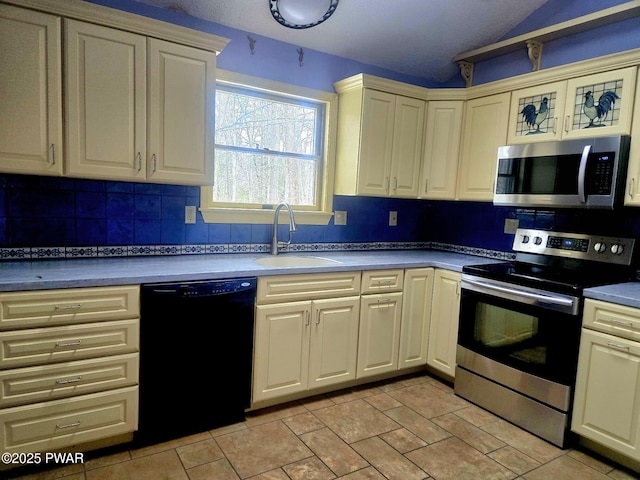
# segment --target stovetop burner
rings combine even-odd
[[[633,279],[635,272],[632,263],[634,248],[634,239],[597,236],[526,229],[517,229],[513,248],[517,253],[515,261],[466,266],[462,272],[479,276],[543,290],[580,295],[584,288],[623,282]]]

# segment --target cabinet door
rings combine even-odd
[[[528,143],[542,141],[560,140],[562,133],[566,93],[566,81],[551,84],[533,87],[512,92],[507,144]]]
[[[425,101],[401,96],[397,96],[396,100],[392,158],[390,180],[390,196],[397,197],[417,198],[419,185],[419,179],[424,133]]]
[[[313,302],[311,322],[311,335],[309,369],[309,388],[313,388],[342,382],[356,378],[356,365],[358,341],[359,310],[360,302],[359,297],[345,297],[347,298],[335,299],[317,300]]]
[[[430,101],[427,108],[426,132],[421,183],[421,198],[455,200],[460,145],[462,132],[462,123],[464,107],[464,101]]]
[[[290,303],[256,307],[256,330],[255,337],[254,360],[253,402],[258,401],[306,390],[308,383],[308,370],[311,302],[293,302]]]
[[[455,369],[460,301],[460,283],[461,277],[460,273],[437,269],[435,273],[433,292],[433,301],[429,332],[427,364],[450,377],[454,377]]]
[[[630,134],[633,109],[636,72],[636,66],[625,69],[612,71],[569,80],[567,84],[567,94],[563,138],[579,138],[608,135]]]
[[[572,418],[572,431],[636,460],[640,460],[640,343],[627,340],[603,333],[582,329],[577,377]]]
[[[399,357],[399,368],[405,368],[426,364],[433,289],[434,268],[419,268],[417,269],[408,269],[405,273],[400,336]]]
[[[360,135],[360,155],[358,173],[358,194],[362,195],[381,196],[387,197],[389,193],[391,160],[393,151],[393,134],[396,96],[395,95],[364,88],[363,96],[362,123]]]
[[[2,109],[0,116],[0,170],[4,172],[55,175],[62,175],[62,104],[60,19],[49,15],[0,4],[0,90]]]
[[[636,140],[631,142],[629,156],[629,161],[627,179],[627,187],[624,204],[627,206],[640,206],[640,144],[637,140],[640,136],[640,121],[632,121],[631,137]],[[634,105],[634,112],[636,112],[636,119],[640,110],[640,75],[638,75],[636,81]]]
[[[122,31],[65,19],[66,101],[66,119],[67,173],[72,176],[108,179],[144,179],[146,174],[144,161],[146,144],[146,37]]]
[[[459,174],[458,197],[461,200],[492,201],[494,187],[498,147],[505,144],[508,121],[510,93],[506,93],[467,101],[466,105],[461,156]]]
[[[397,370],[398,366],[398,355],[401,312],[402,292],[368,295],[361,296],[361,312],[359,334],[357,377],[360,378]]]
[[[149,86],[148,178],[153,181],[168,181],[173,183],[204,185],[213,183],[213,152],[214,138],[213,110],[215,99],[215,72],[216,58],[214,53],[200,50],[155,39],[148,40]]]

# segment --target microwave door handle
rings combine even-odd
[[[578,191],[579,201],[582,203],[586,203],[587,199],[586,200],[585,182],[587,166],[588,157],[592,147],[590,144],[584,147],[580,162],[578,176]]]

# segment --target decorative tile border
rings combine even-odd
[[[85,258],[101,258],[178,255],[203,255],[237,253],[268,253],[270,248],[269,244],[195,244],[193,245],[141,245],[66,247],[36,247],[14,248],[0,248],[0,261],[23,260],[35,260]],[[445,251],[504,260],[514,258],[514,253],[478,248],[432,242],[355,242],[353,243],[327,243],[291,244],[283,250],[291,252],[322,252],[428,249]]]

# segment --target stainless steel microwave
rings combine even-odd
[[[532,207],[567,208],[598,208],[611,209],[623,201],[630,142],[630,136],[613,136],[506,146],[498,148],[497,170],[493,204],[498,205]]]

